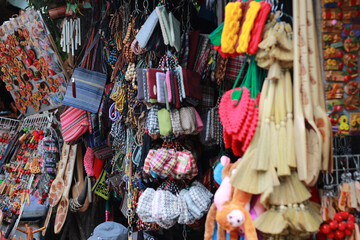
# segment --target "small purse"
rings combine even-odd
[[[170,110],[170,115],[171,121],[173,132],[173,134],[177,137],[183,134],[184,134],[184,130],[182,128],[180,120],[180,113],[178,109],[174,109]]]
[[[193,108],[196,120],[197,129],[196,132],[201,132],[204,126],[203,122],[199,114],[196,110],[197,109]]]
[[[181,126],[184,132],[184,134],[191,134],[197,130],[197,124],[194,108],[190,107],[184,107],[179,110],[180,114]]]
[[[184,178],[191,179],[196,176],[198,172],[198,168],[197,167],[196,162],[191,152],[187,150],[183,150],[181,151],[177,151],[176,153],[176,157],[177,161],[175,166],[172,172],[172,177],[176,178],[177,179],[182,179]]]
[[[180,44],[181,46],[180,39],[180,23],[175,17],[172,12],[169,13],[170,29],[170,42],[173,42],[173,46],[175,47],[176,52],[179,52],[180,50]]]
[[[167,164],[171,159],[175,157],[175,153],[174,149],[171,149],[161,148],[157,150],[154,156],[151,160],[150,165],[151,170],[156,172],[157,173],[161,173],[165,164]],[[173,165],[172,168],[174,167]]]
[[[165,103],[167,99],[165,99],[165,95],[164,91],[165,91],[164,87],[164,83],[166,79],[166,76],[167,74],[160,72],[156,72],[156,79],[157,97],[157,102],[161,103]]]
[[[69,107],[66,111],[61,114],[60,117],[62,131],[63,141],[68,142],[76,140],[80,137],[86,132],[87,132],[89,128],[89,124],[87,112],[81,109],[76,108],[72,107]]]
[[[155,9],[158,17],[164,42],[165,45],[169,45],[169,36],[170,38],[169,31],[169,23],[168,14],[165,8],[165,6],[157,6]]]
[[[138,39],[139,45],[143,48],[145,48],[147,45],[149,40],[153,33],[155,28],[159,20],[156,11],[154,10],[150,15],[136,36],[137,41]]]
[[[146,128],[152,136],[153,135],[159,135],[160,133],[158,117],[158,112],[159,107],[156,105],[149,110],[148,115],[146,121]]]
[[[139,200],[136,208],[136,212],[141,220],[145,222],[154,222],[154,220],[152,216],[152,205],[156,190],[152,188],[148,188],[140,195]]]
[[[158,116],[160,131],[160,135],[167,136],[171,135],[172,133],[172,128],[170,115],[169,111],[170,107],[168,102],[166,100],[166,109],[164,108],[158,111]],[[167,99],[166,83],[164,81],[163,85],[164,87],[165,99]]]

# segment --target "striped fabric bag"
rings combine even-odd
[[[86,132],[89,128],[89,123],[88,119],[87,112],[81,109],[76,108],[72,107],[70,107],[60,115],[61,126],[62,130],[62,135],[65,142],[75,141],[76,140]]]
[[[69,83],[66,92],[63,102],[64,105],[66,105],[84,110],[93,113],[97,113],[101,102],[104,91],[105,86],[107,79],[107,72],[105,64],[105,60],[101,50],[100,54],[96,54],[98,49],[102,49],[103,43],[98,33],[93,40],[90,39],[88,43],[88,47],[81,62],[77,68],[76,67],[71,78],[71,83]]]
[[[107,78],[105,74],[98,72],[93,71],[78,67],[74,71],[71,80],[75,82],[75,86],[76,96],[73,96],[73,88],[72,83],[68,85],[63,103],[65,105],[85,110],[93,113],[97,113],[100,105],[106,82]]]

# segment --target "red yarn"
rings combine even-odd
[[[246,138],[247,134],[249,130],[249,125],[250,127],[251,122],[253,119],[255,104],[255,100],[251,98],[248,105],[246,118],[244,121],[243,127],[240,130],[237,136],[237,139],[242,142],[244,142]]]
[[[90,176],[94,176],[94,160],[95,156],[92,149],[89,147],[88,147],[86,152],[84,156],[84,165],[86,173]]]
[[[235,106],[237,100],[231,100],[231,96],[234,90],[240,90],[240,88],[237,88],[227,91],[222,98],[219,105],[219,113],[220,119],[224,127],[224,130],[229,134],[234,134],[238,133],[244,122],[246,115],[246,110],[248,103],[250,99],[250,91],[245,87],[243,87],[242,95],[239,103]]]
[[[102,171],[105,164],[105,160],[101,160],[95,157],[94,166],[94,173],[96,180],[100,177]]]
[[[261,4],[261,8],[259,12],[253,27],[253,29],[251,33],[251,39],[248,46],[247,53],[250,54],[255,55],[258,49],[258,45],[262,40],[262,33],[269,13],[271,9],[271,7],[269,3],[262,1],[259,3]]]
[[[249,146],[254,135],[257,127],[258,121],[259,108],[255,108],[254,111],[253,119],[249,127],[248,133],[246,137],[245,141],[241,150],[245,152],[248,147]]]

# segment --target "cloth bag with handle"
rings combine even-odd
[[[85,52],[84,57],[79,66],[85,66],[85,62],[90,63],[90,58],[89,54],[93,49],[95,47],[93,55],[92,65],[91,70],[87,69],[83,67],[77,67],[74,72],[71,78],[71,84],[68,85],[64,99],[63,104],[88,111],[93,113],[97,113],[99,108],[107,79],[106,69],[105,62],[102,52],[102,42],[98,33],[91,43],[87,51]],[[101,66],[103,73],[95,71],[96,66]],[[99,48],[100,50],[100,54],[97,54]],[[91,67],[87,64],[89,69]]]

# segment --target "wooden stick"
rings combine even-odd
[[[68,72],[67,72],[63,61],[62,60],[61,55],[60,55],[56,45],[52,36],[50,35],[52,34],[48,34],[48,37],[50,41],[51,45],[54,50],[55,53],[57,57],[62,70],[67,81],[68,83],[70,79],[70,76]]]

